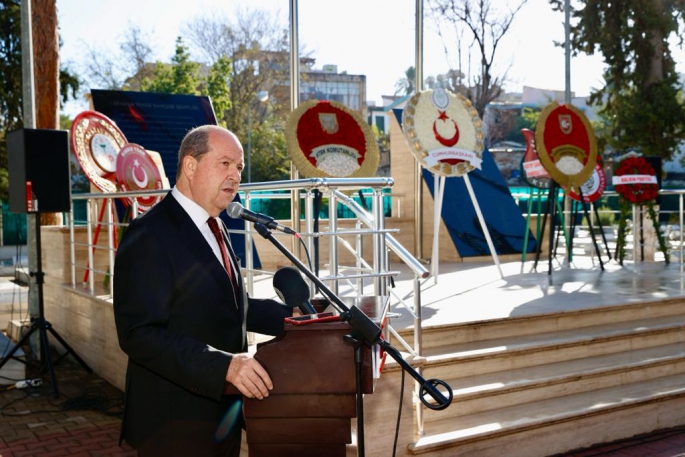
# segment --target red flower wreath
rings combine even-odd
[[[629,184],[616,184],[614,187],[617,193],[630,202],[634,204],[641,204],[656,199],[658,191],[658,185],[655,183],[631,183]],[[647,161],[643,156],[637,157],[628,157],[622,160],[615,171],[614,176],[618,177],[628,175],[639,175],[656,176],[655,170]]]

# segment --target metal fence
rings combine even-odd
[[[385,218],[390,206],[386,192],[394,184],[391,178],[354,178],[334,179],[315,178],[300,180],[245,184],[240,187],[244,207],[251,209],[266,201],[289,200],[293,196],[304,208],[304,220],[289,223],[300,233],[310,253],[314,251],[315,240],[327,242],[329,252],[326,272],[320,277],[336,295],[342,290],[359,300],[371,289],[371,295],[378,297],[376,313],[380,321],[386,321],[393,299],[410,311],[415,321],[415,334],[413,343],[406,342],[390,324],[385,327],[385,332],[393,334],[409,352],[419,357],[421,353],[421,317],[420,280],[427,277],[429,273],[391,234],[395,231],[386,229]],[[85,219],[78,219],[72,210],[69,219],[72,288],[79,283],[93,294],[113,296],[115,252],[118,240],[127,225],[124,213],[139,214],[136,197],[167,194],[161,191],[76,194],[72,196],[72,206],[85,202]],[[393,251],[413,272],[415,286],[413,303],[392,294],[388,284],[398,272],[390,270],[388,250]],[[255,232],[250,223],[245,226],[245,261],[244,275],[248,292],[253,295],[255,275],[274,273],[256,269],[252,251]],[[320,192],[327,200],[327,231],[314,231],[314,204],[316,192]],[[354,265],[340,266],[340,248],[351,253],[355,260]],[[371,238],[371,253],[363,252],[364,237]],[[345,220],[355,220],[354,227],[341,227],[339,223]],[[78,261],[76,252],[86,249],[85,261]],[[370,200],[370,210],[363,208],[359,198]],[[133,204],[127,210],[120,202],[125,200]],[[350,192],[363,190],[361,196],[351,197]],[[86,234],[79,237],[76,232],[84,228]],[[96,277],[103,277],[104,281],[96,283]],[[299,246],[294,243],[292,249],[298,252]],[[340,217],[339,214],[348,214],[353,217]],[[354,244],[347,241],[350,236],[354,239]]]

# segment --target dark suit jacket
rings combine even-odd
[[[196,225],[171,194],[130,224],[118,248],[114,271],[114,312],[120,347],[129,357],[126,381],[125,410],[121,437],[136,448],[172,421],[199,421],[219,423],[223,414],[241,397],[222,396],[227,370],[233,354],[247,351],[246,330],[276,336],[283,328],[283,319],[292,314],[292,309],[271,300],[258,300],[247,297],[238,270],[239,290],[234,291],[227,274]]]

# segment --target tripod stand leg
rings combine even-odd
[[[67,354],[71,354],[74,359],[89,373],[92,373],[93,371],[76,353],[60,335],[55,331],[50,323],[46,321],[46,329],[50,331],[50,332],[59,342],[63,346],[67,352]]]
[[[45,363],[49,372],[51,382],[53,389],[53,393],[55,398],[59,397],[58,387],[51,356],[49,344],[46,331],[47,326],[47,322],[41,318],[39,325],[39,329],[41,344],[42,359]]]
[[[584,212],[586,218],[588,222],[589,229],[593,245],[594,245],[596,255],[597,255],[601,270],[604,271],[604,265],[602,259],[601,253],[596,239],[594,231],[589,212],[588,212],[585,200],[583,195],[582,188],[579,187],[579,192],[582,208]]]

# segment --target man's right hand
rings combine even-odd
[[[233,356],[226,375],[226,381],[233,384],[245,397],[262,399],[268,396],[269,390],[273,389],[273,384],[266,370],[255,360],[251,354],[245,353],[233,354]]]

